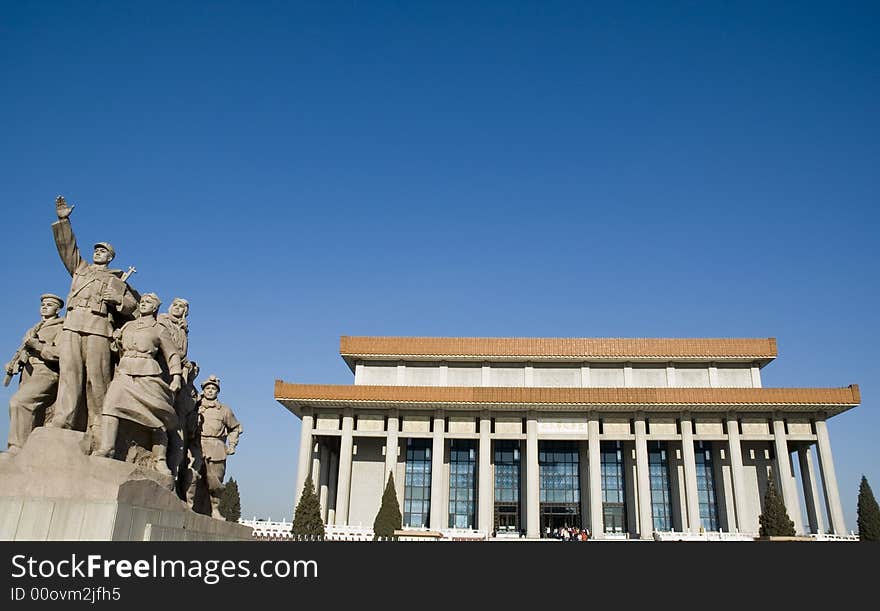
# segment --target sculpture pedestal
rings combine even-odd
[[[252,540],[252,528],[216,519],[193,512],[171,491],[172,479],[151,469],[116,460],[85,455],[81,447],[83,432],[41,427],[33,431],[18,455],[0,454],[0,540],[177,541],[181,540],[204,541]]]

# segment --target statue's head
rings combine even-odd
[[[62,298],[53,294],[43,294],[41,297],[40,313],[42,318],[52,318],[56,316],[59,311],[63,308],[64,302]]]
[[[115,251],[111,244],[104,242],[99,242],[94,245],[93,262],[99,265],[105,265],[110,263],[115,257]]]
[[[185,318],[188,314],[189,308],[189,304],[187,300],[179,297],[173,300],[169,308],[169,314],[175,318]]]
[[[212,400],[216,399],[219,393],[220,387],[220,379],[215,375],[210,375],[201,385],[205,398]]]
[[[138,308],[141,316],[148,316],[155,315],[161,305],[161,301],[155,293],[146,293],[141,297]]]

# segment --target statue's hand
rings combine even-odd
[[[171,392],[177,393],[180,389],[182,385],[181,378],[179,374],[174,375],[170,385]]]
[[[236,450],[235,448],[231,446],[226,448],[226,453],[227,455],[231,455],[235,454]]]
[[[56,207],[56,212],[58,219],[62,220],[68,218],[72,212],[75,206],[67,206],[65,198],[62,195],[57,196],[55,201]]]
[[[110,287],[106,287],[102,294],[102,299],[104,302],[116,305],[120,305],[119,295]]]

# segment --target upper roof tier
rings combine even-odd
[[[627,361],[639,362],[664,361],[710,362],[751,362],[763,367],[777,356],[776,338],[498,338],[436,337],[380,337],[342,336],[340,340],[340,353],[351,368],[360,360],[469,360],[492,361]]]

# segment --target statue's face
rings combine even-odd
[[[100,265],[104,264],[108,264],[112,259],[110,252],[105,247],[99,246],[95,248],[93,255],[93,262]]]
[[[185,317],[188,313],[188,305],[181,301],[175,300],[171,305],[169,309],[169,313],[176,318],[180,318]]]
[[[60,309],[60,305],[56,300],[52,299],[43,299],[41,302],[40,311],[41,317],[48,318],[55,317]]]
[[[216,399],[219,393],[219,389],[212,384],[208,384],[203,388],[203,393],[206,399],[211,400]]]
[[[151,298],[145,296],[140,300],[139,305],[139,311],[142,316],[147,316],[155,314],[159,306],[158,302]]]

